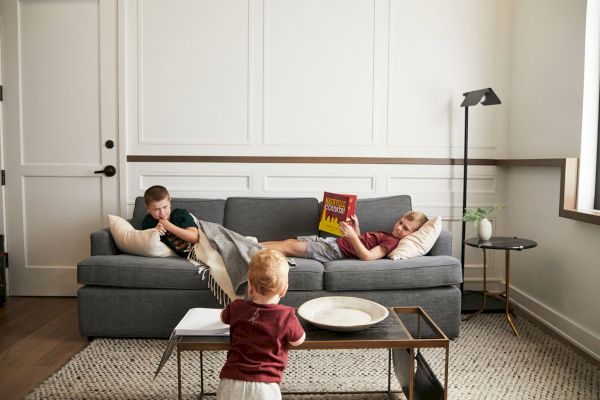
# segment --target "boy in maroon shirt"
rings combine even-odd
[[[274,250],[261,250],[253,256],[249,265],[248,278],[248,300],[236,300],[228,305],[221,313],[222,322],[230,325],[230,346],[225,364],[220,374],[221,379],[217,391],[217,400],[260,400],[281,399],[279,384],[281,383],[283,371],[287,363],[288,346],[298,346],[305,341],[305,333],[296,316],[293,308],[277,304],[286,293],[288,288],[288,261],[284,255]]]
[[[339,238],[331,237],[307,236],[300,236],[296,239],[289,239],[281,241],[272,241],[259,243],[264,247],[280,251],[287,256],[310,258],[322,262],[327,262],[347,258],[353,258],[363,260],[376,260],[384,257],[396,248],[400,240],[418,230],[428,219],[426,215],[418,211],[409,211],[398,220],[390,233],[380,231],[361,234],[358,219],[356,215],[351,216],[352,225],[343,221],[338,224],[344,236]]]

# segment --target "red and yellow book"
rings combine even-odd
[[[344,236],[340,229],[339,222],[345,221],[354,214],[356,209],[356,195],[342,194],[328,192],[324,192],[322,207],[321,218],[319,224],[319,230],[327,232],[339,236]]]

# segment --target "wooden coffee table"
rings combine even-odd
[[[385,320],[367,329],[354,332],[337,332],[320,329],[299,318],[306,333],[306,341],[300,346],[291,348],[292,351],[319,349],[331,350],[336,349],[388,349],[388,375],[387,390],[367,393],[387,393],[390,398],[393,392],[391,388],[391,369],[393,358],[396,375],[400,381],[404,394],[409,400],[413,400],[416,393],[434,393],[436,398],[447,399],[449,352],[449,340],[421,307],[393,307]],[[216,393],[204,393],[203,355],[203,351],[227,350],[229,346],[229,336],[182,336],[177,339],[176,347],[177,352],[178,396],[181,400],[181,351],[200,351],[200,399],[205,395],[212,395]],[[443,388],[418,351],[421,348],[445,348],[444,384]],[[288,392],[283,394],[324,394],[333,392]],[[410,334],[407,323],[415,334],[414,336]],[[428,337],[421,337],[426,330]],[[415,384],[415,372],[418,378]]]

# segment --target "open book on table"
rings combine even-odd
[[[184,336],[229,336],[229,325],[225,324],[221,321],[220,316],[222,309],[202,308],[191,308],[184,316],[174,329],[164,351],[154,376],[156,377],[172,353],[177,343],[179,337]]]
[[[174,335],[181,336],[216,336],[229,335],[229,325],[223,323],[220,318],[221,309],[203,308],[191,308],[174,329]]]

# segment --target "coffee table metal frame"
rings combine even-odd
[[[387,390],[378,391],[356,392],[284,392],[281,394],[307,394],[386,393],[391,399],[392,393],[400,393],[391,389],[392,349],[408,349],[410,354],[408,367],[409,373],[409,393],[408,400],[413,400],[414,393],[415,355],[415,349],[426,348],[445,348],[445,355],[443,399],[447,400],[449,352],[449,340],[441,330],[421,307],[392,307],[390,315],[386,320],[375,326],[362,331],[358,331],[356,335],[352,332],[340,332],[326,331],[315,327],[301,319],[307,335],[305,342],[301,346],[289,348],[292,350],[310,350],[319,349],[324,350],[347,349],[388,349],[388,379]],[[181,399],[181,384],[182,380],[181,367],[181,353],[185,351],[200,351],[200,400],[205,395],[215,395],[215,393],[204,393],[203,351],[227,350],[229,346],[229,336],[182,336],[177,338],[176,348],[177,358],[178,399]],[[416,337],[412,336],[399,316],[414,313],[417,317]],[[397,337],[389,338],[384,335],[380,338],[370,337],[363,337],[368,330],[393,330],[399,333]],[[423,320],[436,337],[430,338],[421,338],[421,322]],[[381,326],[387,320],[387,325]]]
[[[466,239],[464,244],[482,249],[483,253],[483,301],[480,309],[464,318],[464,322],[480,314],[485,310],[488,296],[503,299],[505,303],[505,317],[515,335],[519,338],[519,333],[511,317],[511,313],[509,296],[510,278],[510,250],[520,251],[531,248],[536,247],[537,243],[532,240],[515,237],[492,237],[488,240],[481,240],[476,237]],[[497,250],[505,250],[505,291],[500,293],[487,291],[487,278],[486,274],[487,264],[486,249]]]

